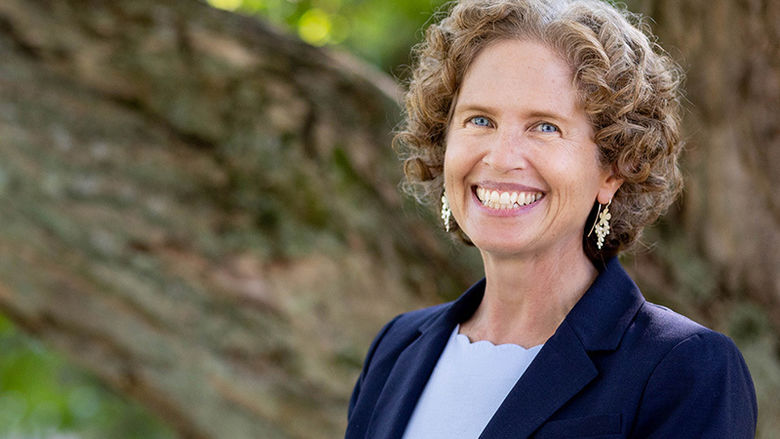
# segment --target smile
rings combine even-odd
[[[477,187],[476,194],[482,205],[489,208],[498,210],[505,209],[511,209],[531,204],[540,199],[545,195],[541,192],[505,192]]]

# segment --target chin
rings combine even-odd
[[[498,256],[514,256],[529,252],[531,246],[526,242],[521,242],[514,239],[502,239],[479,237],[476,239],[472,239],[472,243],[482,252]]]

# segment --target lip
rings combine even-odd
[[[540,204],[546,197],[546,192],[533,187],[512,183],[487,183],[483,182],[471,186],[472,199],[478,210],[490,216],[501,217],[509,217],[523,215]],[[476,189],[481,186],[486,189],[497,190],[507,192],[511,191],[520,192],[540,192],[544,195],[539,199],[530,204],[507,209],[494,209],[484,206],[477,196]]]

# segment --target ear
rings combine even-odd
[[[610,202],[616,192],[623,183],[625,181],[621,178],[618,178],[614,173],[610,173],[601,184],[597,197],[597,201],[601,204],[606,204]]]

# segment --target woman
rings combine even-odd
[[[635,243],[641,230],[668,207],[680,190],[678,69],[647,36],[630,24],[626,14],[599,0],[463,0],[453,6],[448,16],[428,29],[425,42],[417,49],[417,63],[407,97],[407,123],[398,138],[408,151],[405,169],[407,184],[420,198],[440,198],[444,227],[481,251],[486,277],[454,302],[400,315],[383,328],[371,346],[350,404],[347,438],[668,438],[753,438],[756,420],[755,392],[747,367],[732,341],[669,310],[646,302],[615,256]]]

